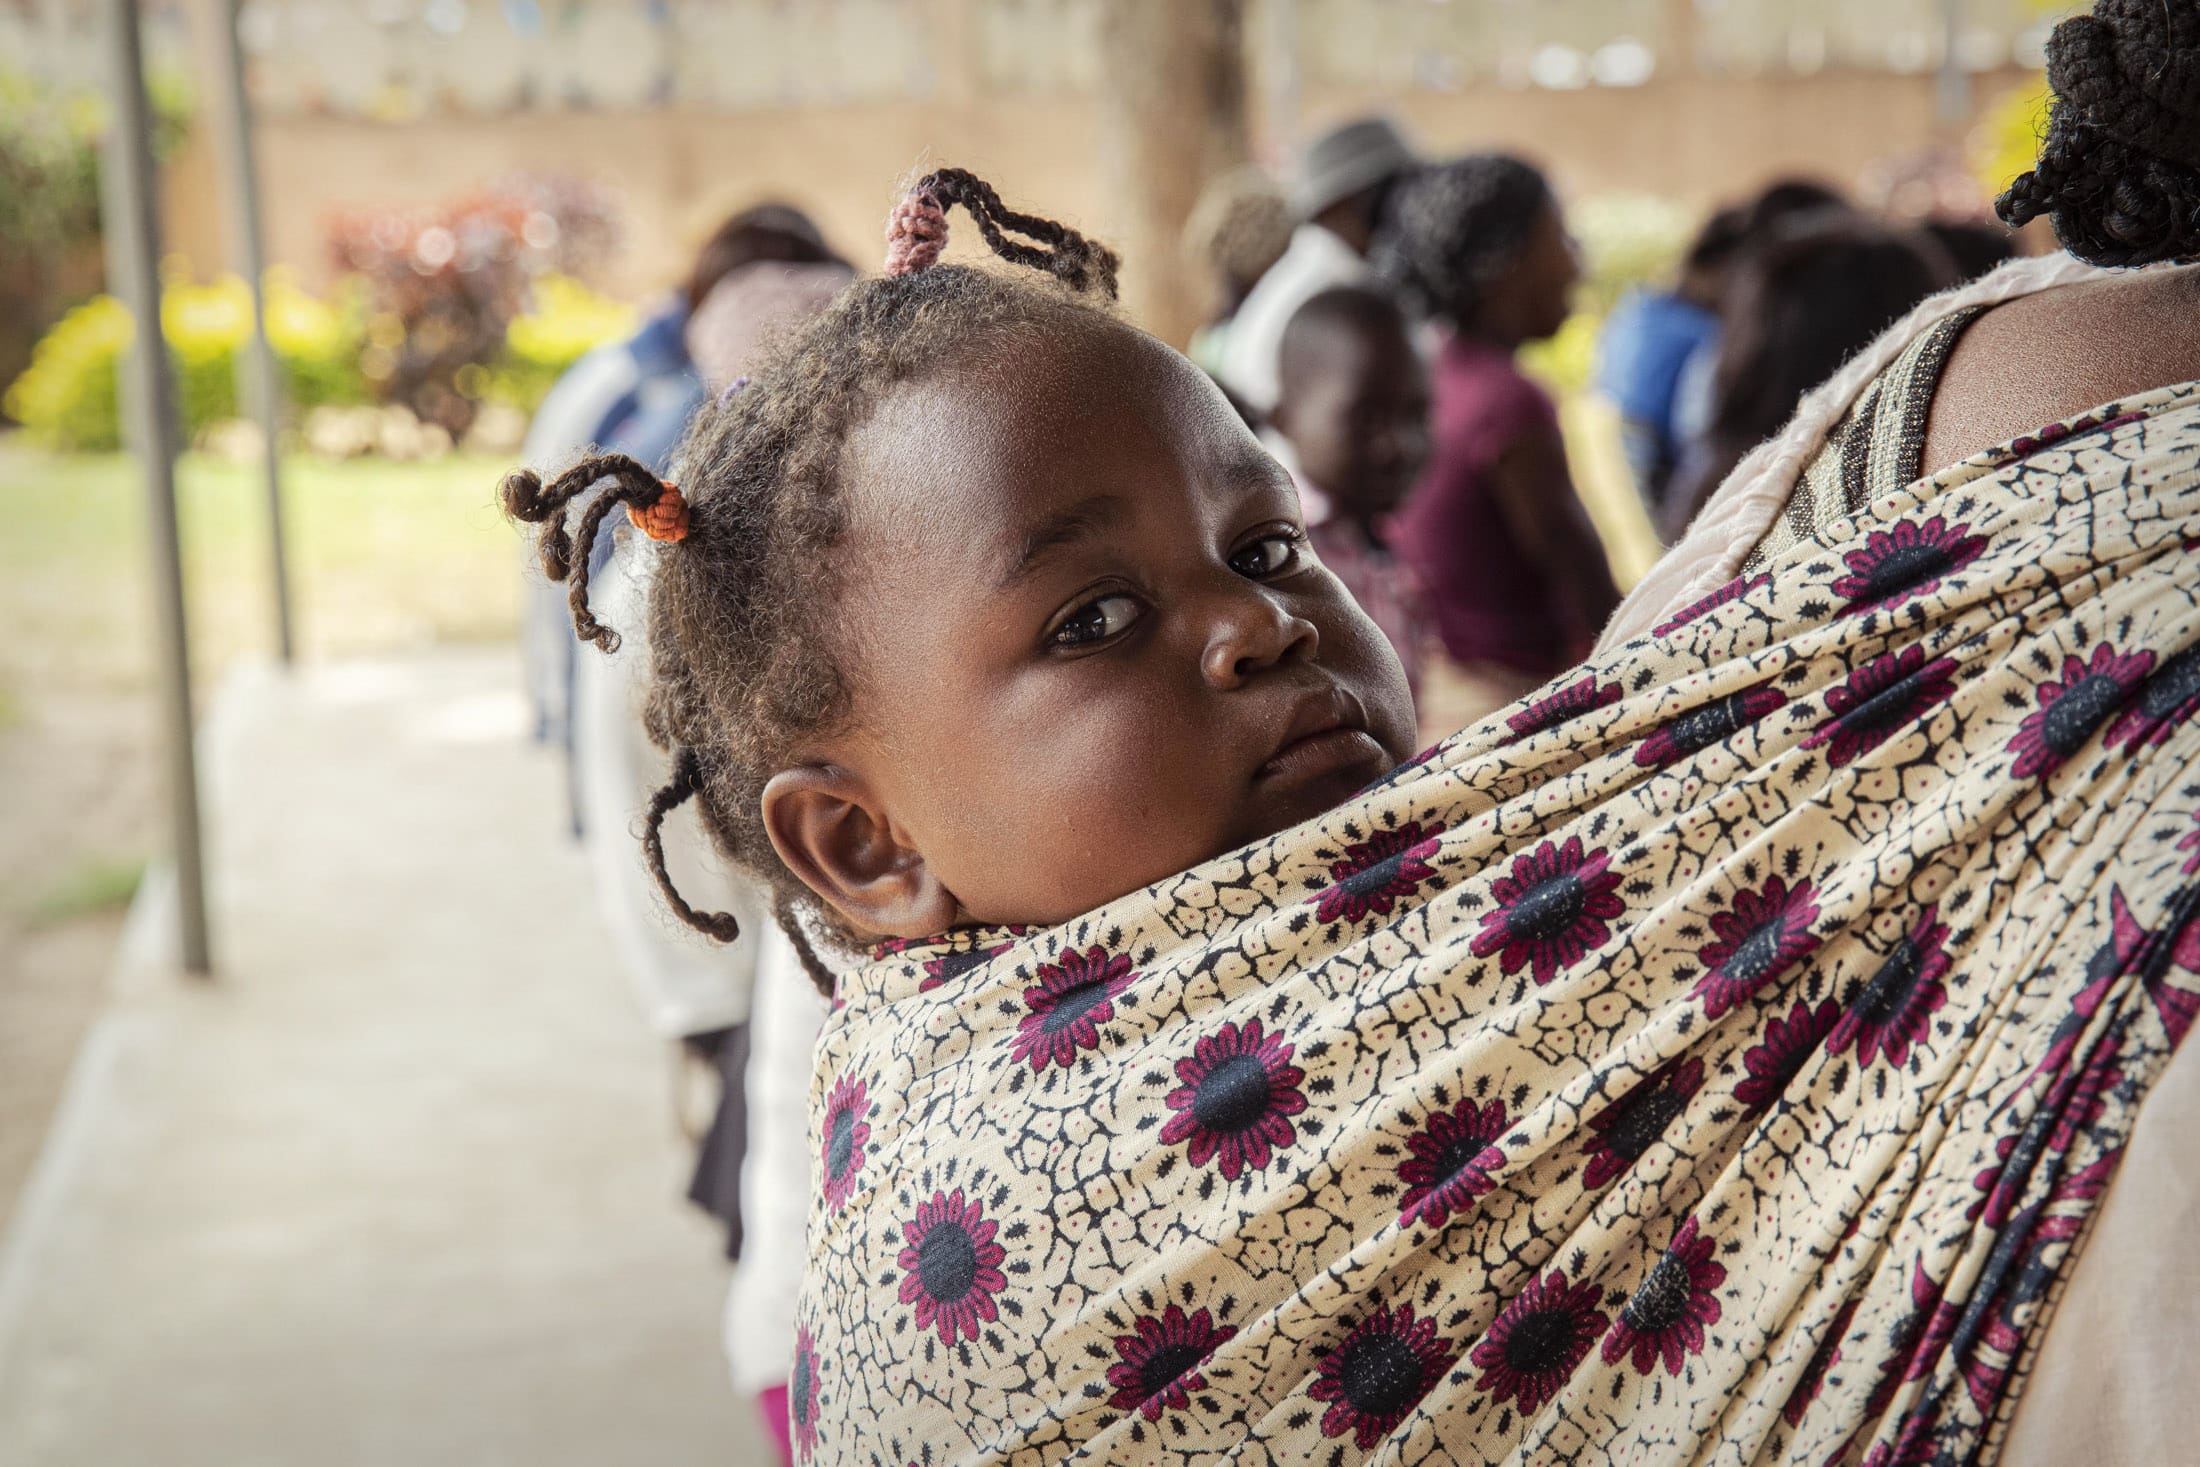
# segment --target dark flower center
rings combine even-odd
[[[828,1176],[836,1180],[846,1174],[852,1156],[855,1119],[853,1105],[848,1105],[836,1110],[833,1116],[827,1145],[826,1162]]]
[[[1199,1084],[1191,1110],[1198,1125],[1213,1134],[1230,1134],[1249,1128],[1267,1112],[1272,1088],[1268,1069],[1260,1057],[1253,1055],[1234,1055],[1218,1063]]]
[[[1866,734],[1893,729],[1910,717],[1925,691],[1924,674],[1922,670],[1894,683],[1853,706],[1839,718],[1842,728],[1853,733]]]
[[[1468,1132],[1441,1146],[1432,1159],[1432,1167],[1437,1177],[1437,1185],[1441,1186],[1468,1171],[1487,1148],[1494,1143],[1494,1138],[1487,1138]]]
[[[1511,937],[1538,942],[1554,939],[1567,931],[1582,915],[1587,898],[1586,890],[1577,873],[1568,872],[1543,880],[1522,895],[1507,914],[1507,931]]]
[[[988,954],[980,949],[943,956],[932,963],[933,975],[936,981],[943,982],[960,977],[978,967],[987,960]]]
[[[813,1383],[810,1358],[806,1351],[797,1355],[789,1389],[791,1415],[797,1425],[806,1425],[809,1421],[811,1406],[810,1396]]]
[[[1370,897],[1381,894],[1397,880],[1407,853],[1399,851],[1343,878],[1339,884],[1349,894],[1360,897]]]
[[[2139,708],[2150,721],[2158,721],[2168,717],[2187,701],[2200,697],[2200,646],[2181,652],[2162,665],[2141,690]]]
[[[1721,976],[1731,981],[1747,983],[1754,982],[1766,976],[1778,960],[1788,924],[1784,915],[1761,924],[1739,943],[1720,969]]]
[[[1206,1352],[1200,1345],[1191,1342],[1160,1345],[1139,1367],[1138,1375],[1142,1396],[1151,1398],[1164,1392],[1186,1373],[1200,1363]]]
[[[1892,598],[1924,582],[1946,573],[1952,561],[1946,547],[1928,542],[1895,547],[1882,554],[1864,575],[1865,588],[1861,600],[1876,601]]]
[[[1885,959],[1856,1001],[1853,1011],[1862,1024],[1875,1028],[1889,1024],[1906,1009],[1915,991],[1923,968],[1924,954],[1910,936],[1904,935]]]
[[[1523,1315],[1509,1327],[1503,1346],[1503,1356],[1508,1367],[1521,1374],[1540,1375],[1564,1371],[1571,1367],[1578,1330],[1573,1314],[1563,1309],[1539,1309]]]
[[[2123,684],[2105,674],[2092,674],[2072,685],[2044,711],[2040,725],[2040,739],[2058,758],[2067,758],[2083,746],[2102,721],[2122,703],[2126,695]]]
[[[1682,755],[1693,754],[1733,734],[1750,722],[1746,709],[1748,691],[1744,691],[1692,712],[1677,720],[1671,726],[1672,741]]]
[[[1067,989],[1057,995],[1040,1022],[1042,1031],[1051,1034],[1070,1028],[1084,1018],[1090,1011],[1108,1000],[1110,986],[1106,978],[1094,978]]]
[[[977,1269],[977,1248],[969,1234],[959,1223],[943,1222],[932,1228],[918,1245],[918,1269],[920,1281],[927,1294],[939,1304],[952,1304],[960,1299],[974,1286]]]
[[[1663,1255],[1622,1312],[1629,1327],[1640,1333],[1653,1334],[1675,1325],[1685,1317],[1693,1292],[1693,1276],[1683,1261],[1669,1253]]]
[[[1619,1112],[1605,1130],[1606,1144],[1611,1151],[1632,1162],[1660,1138],[1667,1127],[1685,1108],[1687,1097],[1667,1085],[1657,1085],[1640,1092],[1621,1102]]]
[[[1389,1332],[1370,1332],[1346,1343],[1341,1349],[1336,1368],[1337,1379],[1348,1404],[1364,1417],[1384,1419],[1400,1416],[1418,1400],[1423,1390],[1425,1367],[1421,1357],[1407,1340]]]

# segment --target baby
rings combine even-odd
[[[1279,397],[1269,425],[1288,447],[1315,551],[1394,644],[1411,683],[1417,684],[1424,642],[1432,634],[1416,577],[1387,545],[1387,522],[1404,500],[1429,456],[1430,383],[1402,310],[1389,296],[1363,287],[1340,287],[1318,293],[1297,311],[1286,326],[1278,353]]]
[[[805,928],[845,945],[929,936],[966,923],[1050,925],[1322,813],[1398,765],[1413,749],[1414,713],[1402,666],[1384,635],[1312,553],[1293,482],[1191,362],[1114,315],[1115,255],[1059,223],[1008,211],[990,186],[958,169],[922,178],[892,216],[886,277],[854,284],[745,387],[698,414],[683,448],[678,489],[615,454],[586,460],[548,484],[519,471],[501,486],[508,512],[540,525],[545,572],[568,582],[577,632],[602,647],[617,637],[589,613],[587,561],[572,552],[619,505],[661,546],[650,592],[650,732],[673,753],[674,777],[650,802],[644,848],[675,912],[721,940],[735,933],[730,917],[692,911],[664,877],[659,832],[666,813],[692,797],[721,852],[773,885],[778,912],[823,986],[830,981]],[[1034,272],[1027,277],[940,263],[952,207],[965,208],[996,255]],[[566,528],[566,511],[604,480],[611,483]]]

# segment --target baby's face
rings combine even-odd
[[[839,622],[842,664],[853,682],[854,724],[805,757],[845,770],[876,799],[876,819],[953,897],[957,921],[1055,923],[1328,810],[1409,755],[1415,720],[1404,674],[1386,639],[1306,547],[1292,483],[1195,367],[1151,337],[1101,319],[1053,328],[1046,344],[1009,344],[892,394],[848,442],[842,481],[848,509]],[[897,925],[842,908],[860,929]]]

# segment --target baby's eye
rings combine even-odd
[[[1230,567],[1240,575],[1256,579],[1272,576],[1290,567],[1297,558],[1304,541],[1304,533],[1294,527],[1265,535],[1234,553],[1229,560]]]
[[[1101,597],[1073,612],[1059,624],[1049,637],[1050,644],[1057,647],[1084,647],[1107,641],[1127,630],[1138,618],[1142,610],[1137,598],[1119,593]]]

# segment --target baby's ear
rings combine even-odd
[[[874,793],[854,773],[836,766],[804,766],[774,774],[761,794],[764,824],[780,858],[801,881],[860,932],[882,937],[925,938],[954,926],[959,905],[915,849],[902,843]]]

